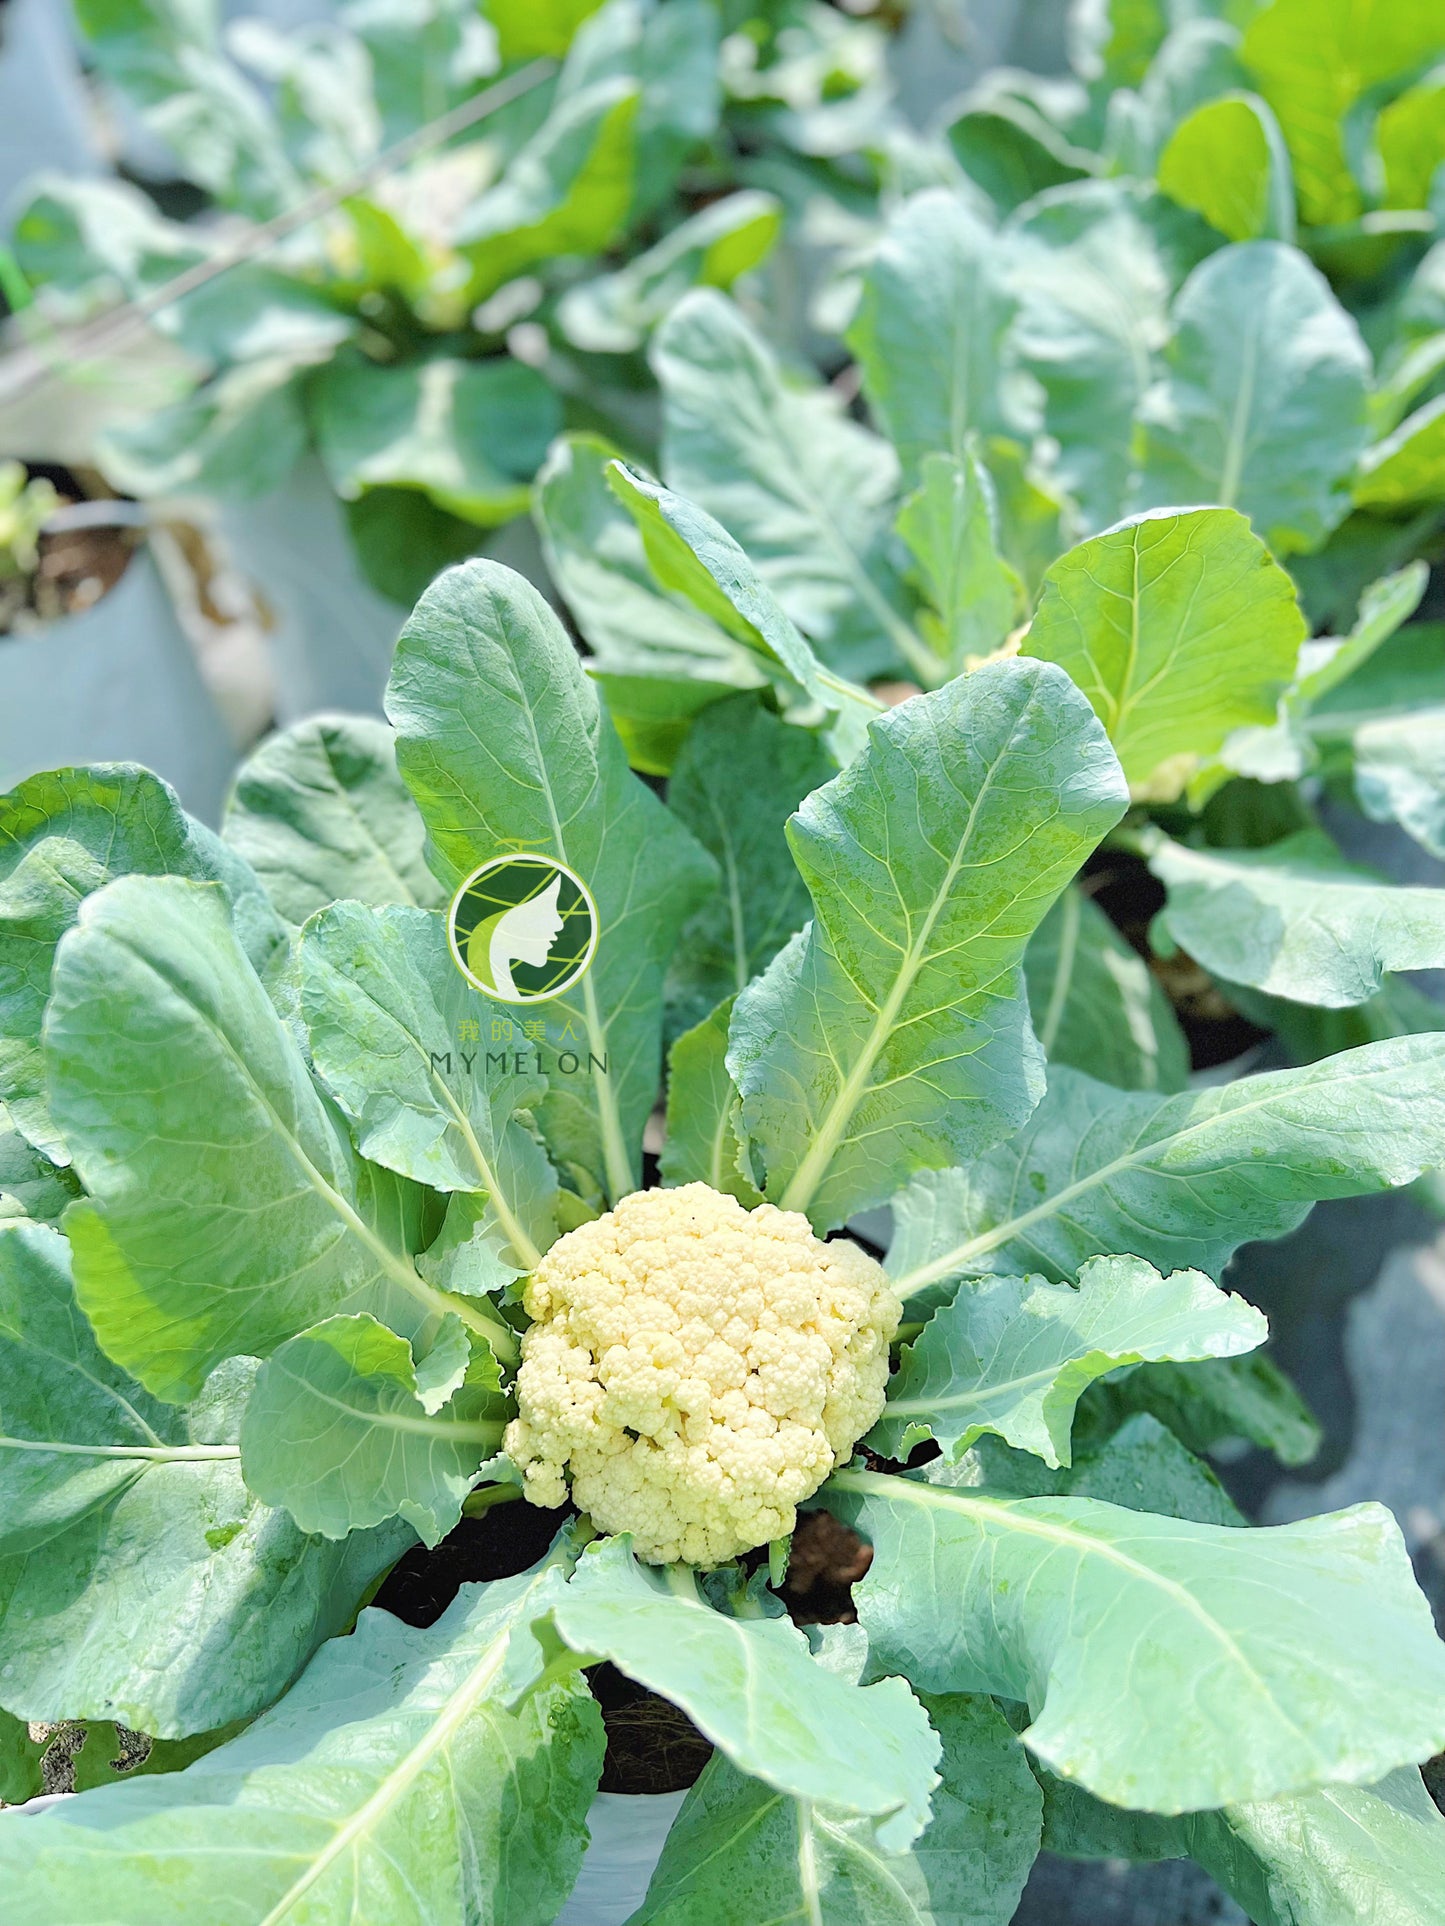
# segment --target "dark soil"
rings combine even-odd
[[[1149,941],[1149,925],[1165,903],[1165,890],[1140,857],[1114,849],[1099,850],[1085,865],[1082,885],[1149,967],[1172,1003],[1190,1047],[1192,1069],[1201,1072],[1231,1061],[1263,1040],[1267,1034],[1233,1008],[1209,975],[1182,950],[1165,959],[1154,954]]]
[[[373,1603],[412,1625],[426,1628],[437,1621],[463,1585],[517,1575],[539,1561],[571,1510],[543,1510],[521,1500],[495,1506],[477,1518],[466,1517],[433,1551],[419,1545],[404,1556],[383,1583]],[[604,1664],[591,1670],[588,1681],[601,1708],[608,1741],[600,1790],[623,1793],[663,1793],[686,1789],[696,1782],[712,1753],[711,1744],[674,1705]],[[824,1511],[800,1515],[781,1599],[799,1624],[851,1622],[856,1617],[850,1589],[871,1563],[871,1547]]]
[[[465,1517],[433,1551],[419,1544],[403,1556],[384,1581],[373,1602],[410,1625],[425,1629],[435,1623],[455,1598],[462,1585],[510,1577],[527,1570],[541,1559],[562,1524],[576,1512],[572,1509],[546,1510],[519,1500],[494,1506],[478,1518]]]
[[[36,570],[13,581],[0,581],[0,635],[23,635],[70,615],[79,614],[94,606],[117,585],[142,537],[132,528],[100,527],[40,534]],[[70,470],[39,463],[28,465],[30,478],[42,477],[54,483],[62,506],[106,494],[102,485],[92,487]]]
[[[799,1624],[853,1623],[857,1616],[851,1589],[867,1572],[872,1562],[873,1548],[824,1509],[801,1514],[793,1536],[788,1568],[781,1594],[790,1616]]]

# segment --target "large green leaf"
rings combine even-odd
[[[1171,1097],[1119,1092],[1064,1067],[1051,1072],[1048,1093],[1020,1135],[968,1168],[922,1175],[896,1201],[897,1232],[888,1265],[905,1296],[952,1277],[981,1272],[1040,1270],[1053,1279],[1072,1277],[1087,1257],[1127,1248],[1162,1270],[1194,1266],[1216,1277],[1239,1243],[1286,1234],[1301,1222],[1314,1201],[1399,1187],[1445,1160],[1445,1037],[1424,1034],[1367,1045],[1301,1069],[1273,1072]]]
[[[743,1143],[739,1118],[740,1099],[726,1065],[729,1024],[735,999],[729,996],[700,1023],[677,1038],[669,1053],[666,1134],[660,1165],[664,1183],[676,1186],[697,1181],[736,1196],[750,1209],[764,1200],[743,1169]]]
[[[1161,1421],[1147,1412],[1102,1415],[1090,1408],[1075,1429],[1086,1433],[1071,1466],[1048,1468],[1040,1458],[985,1435],[956,1462],[934,1472],[934,1481],[949,1488],[983,1490],[994,1498],[1085,1497],[1133,1510],[1217,1525],[1242,1526],[1247,1522],[1209,1466],[1185,1447]],[[1140,1373],[1124,1371],[1114,1383],[1128,1384]],[[1098,1393],[1091,1393],[1087,1405],[1095,1407]]]
[[[1120,1812],[1054,1780],[1046,1780],[1046,1844],[1052,1851],[1086,1857],[1164,1859],[1191,1856],[1263,1926],[1434,1926],[1445,1907],[1445,1823],[1415,1769],[1403,1768],[1372,1786],[1333,1785],[1303,1794],[1170,1819]]]
[[[222,837],[248,861],[281,915],[296,929],[318,910],[342,898],[373,904],[410,903],[431,908],[442,894],[424,859],[424,826],[397,772],[393,734],[383,722],[359,715],[310,717],[268,738],[242,765],[226,809]]]
[[[739,544],[711,515],[686,498],[617,462],[608,468],[608,484],[637,524],[650,567],[661,584],[686,596],[695,608],[740,643],[771,681],[780,702],[789,710],[801,708],[809,724],[828,717],[828,738],[840,761],[846,761],[861,748],[866,721],[883,706],[876,697],[822,665]]]
[[[605,252],[621,232],[634,189],[634,130],[640,95],[634,80],[620,76],[600,81],[558,103],[534,137],[513,158],[499,182],[471,204],[455,232],[455,243],[472,261],[471,296],[481,300],[537,262],[559,256]]]
[[[660,1069],[663,977],[676,933],[716,878],[711,860],[630,771],[620,743],[555,614],[531,584],[496,564],[479,560],[448,572],[425,594],[400,638],[386,701],[397,731],[399,765],[427,825],[436,860],[454,882],[490,856],[515,847],[560,858],[585,880],[598,906],[600,922],[595,960],[578,985],[537,1012],[572,1028],[595,1065],[549,1092],[539,1115],[556,1158],[615,1199],[637,1187],[642,1128],[654,1102]]]
[[[987,76],[963,98],[962,109],[943,129],[949,148],[971,185],[982,192],[993,209],[1003,213],[1085,178],[1097,169],[1096,156],[1073,145],[1055,122],[1021,91],[1013,91],[1006,75],[996,78]]]
[[[13,222],[14,253],[29,281],[89,304],[97,299],[145,301],[181,273],[214,259],[220,244],[195,225],[166,220],[139,188],[106,178],[74,179],[41,175]],[[323,360],[356,331],[357,321],[308,284],[255,261],[235,264],[176,303],[153,313],[155,327],[209,367],[268,356],[299,367]]]
[[[1135,1510],[1219,1525],[1242,1526],[1248,1521],[1232,1502],[1213,1470],[1190,1452],[1168,1428],[1154,1416],[1141,1412],[1129,1416],[1102,1442],[1081,1453],[1072,1468],[1053,1474],[1058,1495],[1090,1498]],[[979,1484],[1007,1495],[998,1479],[1000,1450],[994,1449],[981,1469]],[[1018,1496],[1045,1495],[1037,1489],[1019,1489]],[[1030,1459],[1023,1470],[1036,1473],[1039,1464]],[[1010,1467],[1018,1467],[1018,1453],[1009,1457]],[[1140,1373],[1124,1374],[1125,1384]]]
[[[207,260],[211,251],[197,230],[166,218],[137,186],[111,179],[74,179],[46,172],[30,182],[10,215],[11,243],[17,263],[32,285],[43,285],[69,297],[94,298],[98,285],[113,297],[143,298],[174,276]],[[346,321],[332,310],[344,336]]]
[[[1020,305],[1011,343],[1025,367],[1041,385],[1045,398],[1044,425],[1060,446],[1054,472],[1080,505],[1086,527],[1096,529],[1113,524],[1128,507],[1134,459],[1134,415],[1154,376],[1156,356],[1167,338],[1170,271],[1154,227],[1145,219],[1137,195],[1116,181],[1091,181],[1060,190],[1023,209],[1006,234],[1014,263],[1010,280]],[[1171,498],[1177,501],[1212,499],[1195,493]]]
[[[1244,1354],[1268,1336],[1264,1316],[1237,1296],[1225,1295],[1198,1271],[1181,1271],[1164,1278],[1139,1257],[1094,1257],[1079,1268],[1078,1286],[1048,1284],[1042,1278],[997,1276],[964,1286],[927,1323],[920,1338],[905,1351],[882,1418],[869,1435],[870,1448],[903,1462],[917,1442],[932,1437],[956,1460],[979,1437],[989,1432],[1056,1465],[1068,1463],[1075,1406],[1090,1383],[1123,1366],[1149,1361],[1178,1361]]]
[[[1416,622],[1399,634],[1394,632],[1399,625],[1391,622],[1381,640],[1365,652],[1363,662],[1347,655],[1343,679],[1330,675],[1321,689],[1312,695],[1305,723],[1310,738],[1325,748],[1351,745],[1358,730],[1374,722],[1390,720],[1403,713],[1431,708],[1439,701],[1440,679],[1445,672],[1445,622]],[[1362,598],[1359,632],[1374,634],[1369,616],[1389,608],[1391,615],[1406,601],[1412,584],[1426,586],[1419,576],[1405,573],[1378,584]]]
[[[1002,275],[999,239],[957,192],[934,187],[906,201],[891,217],[866,273],[858,312],[847,339],[859,364],[870,406],[898,451],[906,478],[916,486],[926,454],[939,451],[962,461],[970,431],[1010,433],[1018,427],[1019,397],[1011,407],[1009,384],[1004,377],[1004,339],[1016,306]]]
[[[764,1917],[774,1926],[1008,1926],[1038,1846],[1041,1799],[1017,1740],[989,1698],[958,1695],[926,1700],[930,1716],[943,1741],[942,1782],[933,1795],[934,1816],[925,1834],[907,1855],[884,1854],[869,1822],[793,1799],[739,1773],[722,1756],[714,1756],[675,1820],[643,1906],[628,1926],[753,1926]]]
[[[380,1610],[363,1613],[352,1636],[327,1644],[288,1696],[241,1735],[184,1770],[88,1792],[47,1814],[0,1827],[0,1869],[14,1926],[81,1918],[134,1926],[258,1926],[343,1926],[361,1915],[395,1926],[430,1926],[464,1919],[485,1926],[547,1926],[575,1881],[586,1839],[585,1817],[601,1767],[603,1735],[597,1708],[576,1680],[541,1685],[514,1714],[503,1708],[517,1677],[508,1664],[512,1635],[553,1579],[543,1569],[485,1586],[468,1586],[434,1627],[417,1631]]]
[[[1193,272],[1178,297],[1164,378],[1142,404],[1143,501],[1153,504],[1206,501],[1240,509],[1278,555],[1317,547],[1349,509],[1347,482],[1365,445],[1371,362],[1356,326],[1304,255],[1276,241],[1256,241],[1222,249]]]
[[[1445,498],[1445,396],[1437,396],[1415,411],[1384,440],[1366,452],[1354,485],[1354,500],[1361,505],[1392,513],[1424,503],[1437,503]]]
[[[1048,1062],[1081,1069],[1118,1088],[1172,1092],[1186,1085],[1190,1066],[1188,1045],[1170,1003],[1154,974],[1093,901],[1078,888],[1066,889],[1034,934],[1025,953],[1024,966],[1032,1022]]]
[[[831,390],[789,383],[771,352],[725,296],[701,289],[683,298],[653,339],[652,360],[664,397],[663,466],[668,484],[712,514],[741,545],[788,614],[831,664],[857,679],[881,672],[924,646],[900,611],[898,586],[881,554],[898,482],[897,461],[888,443],[848,418]]]
[[[1283,1464],[1293,1467],[1310,1463],[1317,1456],[1323,1437],[1321,1427],[1291,1382],[1265,1352],[1255,1351],[1240,1357],[1211,1360],[1184,1366],[1166,1364],[1146,1365],[1121,1376],[1090,1395],[1120,1413],[1149,1414],[1193,1451],[1207,1452],[1244,1441],[1271,1452]]]
[[[997,506],[993,484],[973,442],[960,457],[931,452],[922,458],[920,486],[901,508],[896,527],[915,559],[917,579],[934,607],[919,615],[919,626],[938,658],[929,682],[935,684],[968,670],[999,650],[1017,625],[1025,607],[1025,592],[1017,573],[998,553]]]
[[[183,812],[173,790],[147,771],[131,765],[107,765],[33,776],[0,801],[0,1092],[18,1129],[57,1162],[68,1156],[47,1108],[40,1032],[56,945],[75,920],[82,898],[125,873],[170,874],[222,882],[230,896],[241,940],[256,968],[263,970],[284,933],[249,866]]]
[[[100,1351],[74,1299],[66,1241],[47,1226],[0,1225],[0,1702],[25,1718],[116,1717],[145,1732],[175,1736],[207,1730],[257,1711],[281,1693],[320,1641],[345,1629],[366,1589],[413,1539],[405,1525],[355,1534],[342,1545],[303,1535],[284,1513],[267,1509],[242,1483],[237,1438],[255,1367],[241,1359],[224,1366],[189,1409],[156,1401]]]
[[[1272,724],[1307,631],[1291,582],[1241,515],[1225,508],[1145,514],[1070,550],[1048,572],[1037,613],[1022,646],[1027,654],[1060,663],[1084,692],[1107,729],[1134,794],[1172,801],[1198,763],[1218,750],[1235,727]]]
[[[1170,1818],[1107,1806],[1077,1786],[1040,1771],[1045,1798],[1044,1844],[1051,1852],[1078,1857],[1153,1860],[1192,1856],[1264,1926],[1306,1926],[1323,1919],[1335,1926],[1428,1926],[1445,1896],[1445,1825],[1413,1768],[1403,1768],[1373,1787],[1330,1785],[1313,1792]],[[1236,1525],[1245,1523],[1208,1471],[1152,1419],[1136,1416],[1068,1478],[1068,1491],[1182,1518]]]
[[[358,903],[340,902],[318,916],[302,938],[299,963],[302,1008],[317,1074],[356,1126],[361,1153],[373,1161],[439,1191],[468,1193],[475,1224],[469,1251],[483,1288],[495,1288],[534,1266],[555,1235],[556,1178],[544,1153],[517,1113],[535,1108],[548,1090],[542,1050],[489,1050],[488,1042],[513,1031],[504,1009],[472,989],[451,958],[442,921],[435,913],[398,906],[375,911]]]
[[[1259,850],[1196,850],[1157,834],[1150,839],[1149,865],[1169,894],[1159,918],[1170,939],[1207,969],[1222,978],[1298,1002],[1335,1008],[1361,1003],[1379,991],[1386,973],[1445,965],[1445,890],[1395,885],[1346,861],[1325,832],[1308,828]]]
[[[868,750],[791,819],[788,838],[813,900],[815,920],[738,999],[728,1063],[743,1098],[743,1124],[765,1163],[769,1196],[827,1227],[888,1196],[915,1170],[974,1157],[1023,1122],[1042,1093],[1041,1054],[1031,1031],[1019,967],[1028,939],[1053,899],[1125,807],[1119,767],[1088,704],[1054,666],[1003,661],[908,702],[871,726]]]
[[[1276,118],[1266,103],[1253,94],[1235,93],[1205,103],[1188,116],[1174,131],[1158,162],[1159,188],[1184,207],[1195,209],[1231,241],[1240,242],[1263,238],[1293,242],[1295,235],[1294,183],[1287,150]]]
[[[1384,1508],[1371,1505],[1281,1528],[1256,1531],[1181,1521],[1083,1498],[1003,1500],[969,1489],[850,1469],[833,1475],[826,1496],[874,1543],[874,1563],[854,1593],[876,1666],[904,1665],[925,1690],[990,1691],[1028,1704],[1032,1721],[1024,1741],[1045,1766],[1113,1803],[1167,1814],[1254,1800],[1334,1781],[1365,1783],[1434,1752],[1445,1737],[1445,1657],[1396,1525]]]
[[[335,358],[313,383],[310,398],[318,451],[333,486],[342,499],[353,500],[373,487],[414,488],[445,512],[484,527],[507,522],[529,506],[531,481],[561,423],[560,404],[539,372],[507,356],[477,361],[435,358],[401,367],[378,366],[358,356]]]
[[[1397,821],[1425,850],[1445,860],[1445,705],[1386,720],[1369,721],[1356,732],[1353,742],[1356,792],[1365,814],[1376,821]]]
[[[1445,75],[1438,66],[1418,85],[1407,90],[1381,110],[1374,132],[1385,174],[1384,202],[1388,207],[1428,209],[1434,177],[1445,158]],[[1445,34],[1440,35],[1439,53],[1445,54]]]
[[[1312,226],[1346,222],[1361,214],[1365,199],[1347,158],[1346,118],[1361,98],[1393,77],[1404,77],[1423,60],[1439,55],[1445,42],[1434,0],[1276,0],[1258,12],[1246,30],[1241,56],[1281,122],[1294,164],[1303,219]]]
[[[159,1397],[192,1398],[213,1366],[237,1354],[264,1356],[287,1338],[335,1311],[369,1309],[412,1320],[454,1308],[474,1329],[490,1331],[504,1356],[516,1350],[495,1314],[448,1299],[421,1278],[410,1255],[421,1243],[416,1205],[389,1175],[362,1163],[233,935],[219,890],[172,879],[127,877],[87,900],[58,954],[45,1040],[53,1109],[92,1199],[72,1207],[66,1221],[76,1246],[77,1294],[105,1349]]]
[[[884,1850],[901,1851],[926,1827],[940,1746],[924,1711],[901,1676],[861,1688],[814,1660],[804,1635],[785,1618],[730,1618],[706,1604],[688,1579],[676,1586],[634,1560],[627,1537],[605,1540],[584,1554],[572,1582],[551,1601],[550,1617],[562,1639],[579,1655],[608,1659],[625,1674],[677,1703],[734,1766],[779,1791],[874,1820]],[[830,1734],[827,1747],[817,1744],[820,1731]]]
[[[303,1530],[335,1539],[399,1516],[431,1547],[459,1521],[462,1501],[487,1456],[498,1451],[504,1426],[501,1418],[476,1415],[488,1402],[486,1386],[437,1387],[448,1394],[442,1406],[425,1397],[412,1345],[368,1315],[333,1317],[283,1344],[261,1367],[240,1435],[247,1487],[267,1503],[284,1507]],[[448,1364],[467,1362],[464,1332],[454,1324],[460,1355],[448,1344]],[[496,1364],[486,1359],[492,1390],[497,1388]]]
[[[835,765],[815,733],[782,722],[752,697],[744,696],[709,707],[693,726],[675,765],[668,793],[669,805],[718,863],[723,885],[682,928],[668,978],[669,1027],[674,1033],[699,1023],[724,997],[740,993],[809,917],[808,890],[792,859],[784,831],[786,821],[808,795],[835,774]]]
[[[598,436],[574,435],[558,440],[538,477],[534,506],[548,566],[602,673],[704,678],[722,686],[750,687],[764,679],[747,646],[680,592],[662,586],[649,566],[641,533],[608,482],[608,471],[618,452]]]
[[[1339,686],[1353,678],[1416,611],[1429,581],[1428,563],[1419,561],[1368,584],[1358,596],[1358,611],[1349,634],[1341,638],[1326,636],[1303,643],[1294,680],[1283,699],[1277,720],[1267,728],[1247,727],[1237,732],[1224,744],[1216,763],[1206,767],[1190,786],[1190,796],[1197,806],[1231,771],[1271,782],[1297,779],[1319,761],[1317,744],[1348,739],[1349,729],[1337,720],[1315,714]]]

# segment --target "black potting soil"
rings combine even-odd
[[[464,1584],[486,1582],[519,1574],[539,1562],[565,1519],[575,1515],[574,1509],[544,1510],[519,1499],[493,1508],[477,1518],[465,1517],[434,1550],[418,1545],[404,1555],[386,1579],[372,1602],[409,1624],[425,1629],[436,1622]]]

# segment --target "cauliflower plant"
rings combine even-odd
[[[533,1504],[555,1508],[571,1495],[602,1533],[631,1532],[637,1555],[650,1562],[714,1566],[793,1530],[797,1504],[814,1492],[883,1411],[890,1344],[902,1309],[881,1267],[854,1243],[819,1241],[804,1216],[764,1204],[752,1211],[701,1182],[631,1194],[604,1216],[562,1237],[545,1256],[524,1290],[530,1317],[516,1389],[519,1417],[507,1428],[506,1445]]]

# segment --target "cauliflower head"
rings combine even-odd
[[[881,1266],[852,1242],[818,1240],[805,1217],[764,1204],[752,1210],[701,1182],[631,1194],[604,1216],[563,1236],[547,1253],[525,1288],[525,1306],[533,1321],[523,1340],[516,1390],[519,1415],[507,1429],[506,1447],[534,1504],[555,1508],[571,1495],[602,1533],[630,1532],[639,1558],[711,1567],[793,1530],[797,1504],[813,1493],[883,1410],[890,1344],[902,1310]]]

